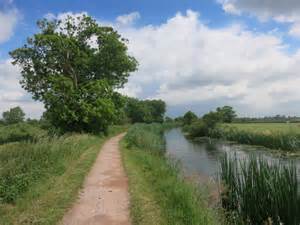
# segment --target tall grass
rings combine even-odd
[[[300,221],[300,200],[296,168],[294,165],[281,165],[280,162],[271,164],[262,158],[256,158],[253,156],[244,161],[237,161],[236,157],[229,156],[225,154],[221,161],[220,177],[223,185],[222,192],[222,204],[225,209],[238,215],[245,224],[278,224],[282,223],[286,225],[298,225]]]
[[[27,141],[23,142],[17,142],[0,145],[0,224],[38,224],[45,225],[56,224],[78,195],[78,191],[82,184],[85,176],[89,170],[101,148],[102,144],[107,137],[100,135],[96,136],[87,134],[68,134],[60,137],[42,138],[34,142]],[[111,136],[124,131],[126,127],[118,126],[114,126],[109,129],[109,136]]]
[[[162,125],[160,124],[136,124],[132,126],[131,126],[128,131],[126,136],[125,137],[126,143],[127,143],[129,147],[136,147],[141,149],[154,151],[158,153],[163,153],[165,148],[165,142],[163,136],[164,129]]]
[[[205,225],[218,224],[213,211],[207,205],[204,199],[204,195],[194,186],[184,181],[179,172],[179,168],[162,154],[157,154],[157,152],[164,153],[164,142],[162,125],[154,124],[150,125],[140,124],[136,124],[130,128],[124,140],[125,146],[122,151],[125,167],[129,178],[131,202],[131,210],[134,225],[155,225],[159,224],[170,225]]]
[[[282,131],[259,131],[243,129],[239,129],[234,127],[228,126],[220,126],[209,133],[211,137],[226,139],[225,140],[235,141],[242,144],[257,145],[263,146],[268,148],[281,150],[292,151],[296,151],[300,150],[300,134],[292,131],[288,132],[289,131],[280,132]]]
[[[38,126],[29,124],[24,122],[25,123],[21,123],[10,125],[0,126],[0,144],[9,143],[7,142],[27,141],[36,141],[43,137],[47,136],[47,131],[42,129]]]
[[[65,136],[58,138],[49,139],[47,138],[41,139],[35,143],[28,142],[24,142],[2,145],[0,148],[0,203],[15,203],[19,197],[29,189],[35,183],[48,178],[46,177],[63,174],[68,165],[68,162],[79,157],[86,149],[89,145],[95,141],[96,137],[85,135],[72,135],[70,136]]]

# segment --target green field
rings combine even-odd
[[[259,132],[278,132],[291,133],[295,133],[300,134],[300,123],[233,123],[231,124],[226,124],[226,126],[232,127],[248,131]]]

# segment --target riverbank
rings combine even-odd
[[[279,223],[295,225],[299,224],[299,218],[298,218],[300,206],[298,187],[299,177],[297,173],[300,167],[300,158],[290,157],[283,157],[261,147],[246,145],[231,144],[225,141],[205,138],[194,141],[187,139],[180,129],[173,129],[165,132],[166,144],[166,153],[172,157],[181,161],[184,171],[187,176],[197,174],[215,179],[220,186],[218,189],[221,193],[219,201],[224,209],[225,214],[229,224],[269,224],[272,219],[274,225]]]
[[[93,164],[105,140],[111,136],[124,131],[125,127],[112,127],[109,131],[109,136],[98,136],[83,134],[72,134],[57,138],[47,139],[42,139],[32,143],[28,142],[19,142],[2,145],[0,147],[0,216],[0,224],[6,225],[11,224],[39,224],[44,225],[56,224],[60,220],[67,209],[71,206],[75,199],[87,173]]]
[[[165,157],[164,153],[165,149],[165,143],[163,137],[163,128],[159,125],[149,125],[139,124],[131,127],[122,143],[122,153],[124,165],[129,179],[129,185],[131,205],[131,216],[133,221],[133,225],[155,225],[159,224],[170,225],[205,225],[220,224],[217,219],[217,212],[208,207],[207,194],[201,191],[192,184],[184,180],[180,175],[179,168]]]
[[[231,141],[241,144],[253,145],[262,146],[270,149],[296,153],[300,150],[300,128],[298,124],[276,123],[271,123],[263,124],[265,123],[253,124],[255,123],[247,124],[246,123],[240,124],[218,124],[213,127],[209,128],[206,127],[205,123],[201,122],[196,122],[188,126],[185,126],[184,129],[188,136],[192,138],[202,137],[206,136],[211,138],[215,138],[224,140]]]

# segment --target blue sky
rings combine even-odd
[[[11,65],[8,51],[24,45],[26,38],[37,32],[35,24],[38,19],[45,17],[62,19],[66,15],[76,15],[87,14],[93,17],[101,24],[110,25],[119,31],[121,35],[129,39],[129,52],[138,59],[140,64],[138,72],[133,73],[128,83],[121,92],[128,95],[141,98],[161,98],[167,102],[169,115],[176,116],[188,110],[193,110],[200,115],[218,106],[230,104],[236,108],[241,116],[258,116],[279,114],[300,115],[300,92],[299,88],[300,80],[298,73],[300,67],[300,1],[294,0],[275,0],[271,2],[267,0],[157,0],[150,1],[142,0],[112,0],[108,1],[60,0],[0,0],[0,112],[19,104],[30,117],[39,117],[43,111],[42,104],[31,101],[31,96],[21,89],[18,83],[20,76],[19,69]]]

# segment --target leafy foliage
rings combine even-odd
[[[219,115],[221,121],[225,123],[231,123],[236,116],[237,116],[235,112],[231,106],[225,106],[221,107],[218,107],[216,110],[216,111]]]
[[[13,124],[21,122],[25,121],[24,120],[25,114],[22,109],[18,106],[18,107],[11,108],[10,110],[3,112],[3,114],[2,115],[4,124]]]
[[[191,111],[189,111],[185,113],[183,117],[183,121],[184,125],[190,125],[195,121],[198,119],[197,115]]]
[[[35,142],[39,140],[41,138],[47,136],[47,131],[43,129],[42,130],[39,126],[28,124],[30,123],[19,123],[17,124],[9,125],[0,127],[0,144],[9,143],[7,142],[26,141]]]
[[[164,101],[160,100],[140,100],[133,98],[127,98],[125,108],[125,112],[129,119],[134,123],[154,123],[152,122],[162,123],[164,120],[164,116],[166,109],[166,105]]]
[[[29,38],[24,46],[9,53],[14,60],[13,63],[19,65],[21,69],[22,78],[21,83],[23,88],[32,94],[34,99],[43,102],[47,111],[47,116],[54,125],[65,131],[91,131],[96,132],[107,129],[108,125],[114,122],[118,116],[120,105],[122,102],[119,95],[114,93],[114,89],[122,87],[127,81],[129,74],[137,69],[137,61],[132,57],[127,54],[127,41],[123,38],[111,27],[100,27],[97,22],[90,17],[84,15],[76,18],[70,16],[64,21],[59,21],[55,20],[51,21],[45,19],[38,22],[40,32]]]

